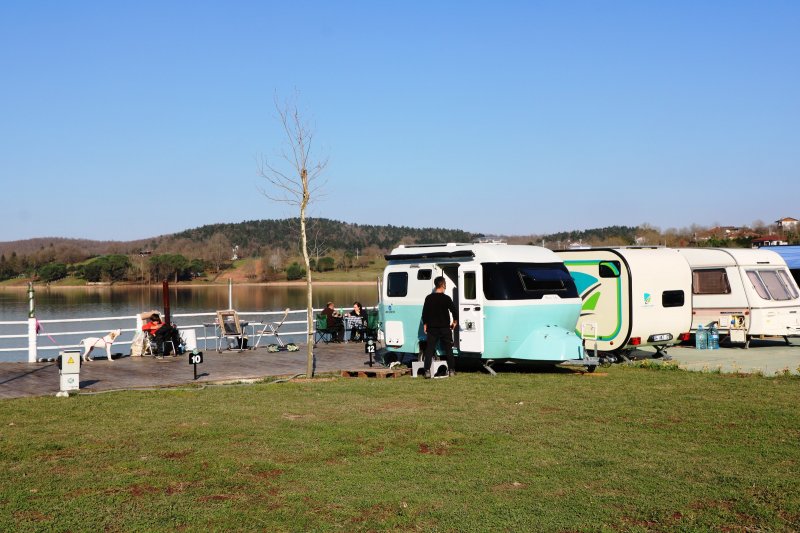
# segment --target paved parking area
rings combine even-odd
[[[720,371],[726,373],[760,373],[766,376],[773,376],[777,373],[783,373],[785,369],[794,374],[800,374],[800,339],[792,338],[789,345],[781,339],[752,340],[749,348],[745,349],[741,346],[721,346],[719,350],[698,350],[689,346],[678,346],[672,347],[667,350],[668,355],[683,368],[695,371]],[[647,358],[652,357],[653,352],[643,349],[633,353],[638,358]]]

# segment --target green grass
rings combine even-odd
[[[727,531],[800,529],[800,410],[800,379],[750,377],[615,367],[605,374],[583,375],[559,372],[501,374],[497,377],[463,372],[453,379],[341,379],[153,392],[128,392],[76,397],[0,401],[0,531],[230,530],[285,531],[311,530],[556,531]]]

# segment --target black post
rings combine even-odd
[[[164,280],[162,284],[162,296],[164,311],[164,324],[171,324],[170,306],[169,291],[169,284],[167,280]]]

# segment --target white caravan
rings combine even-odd
[[[657,356],[665,355],[665,348],[688,338],[691,325],[691,279],[690,270],[684,258],[674,249],[658,247],[624,247],[620,248],[595,248],[558,251],[575,282],[582,301],[581,315],[577,330],[585,339],[587,349],[591,349],[596,342],[598,350],[623,355],[636,348],[644,346],[655,346]]]
[[[438,276],[445,276],[449,293],[458,309],[459,322],[455,337],[458,358],[478,358],[488,370],[493,361],[502,360],[534,361],[558,364],[573,364],[586,366],[593,371],[598,359],[586,358],[580,337],[573,332],[580,313],[581,303],[574,283],[562,261],[554,252],[541,247],[488,243],[400,246],[386,256],[388,263],[383,276],[380,310],[387,350],[417,356],[424,336],[421,319],[424,298],[434,290],[433,280]]]
[[[744,343],[747,348],[752,337],[781,336],[785,338],[800,334],[800,292],[783,259],[775,252],[759,249],[682,248],[679,252],[689,264],[692,274],[693,312],[692,331],[702,324],[705,328],[717,322],[721,334],[729,334],[732,342]]]

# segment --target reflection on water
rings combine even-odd
[[[36,288],[35,293],[36,316],[40,319],[53,319],[132,315],[146,310],[163,308],[162,290],[160,286],[144,287],[110,287]],[[306,291],[305,286],[256,286],[234,285],[232,291],[233,308],[242,312],[267,311],[279,311],[286,308],[305,309]],[[229,307],[228,286],[181,286],[170,288],[170,306],[173,313],[211,312]],[[345,285],[341,286],[315,286],[313,293],[313,306],[320,309],[329,301],[335,302],[336,306],[348,309],[356,299],[366,306],[375,306],[378,299],[376,285]],[[0,321],[25,320],[28,315],[27,290],[15,288],[0,288]]]

